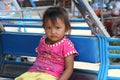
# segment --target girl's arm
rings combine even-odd
[[[60,79],[57,80],[68,80],[70,77],[73,71],[74,61],[74,55],[70,54],[72,55],[67,56],[65,59],[65,69],[63,73],[60,78]]]

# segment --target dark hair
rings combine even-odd
[[[51,20],[53,24],[55,24],[57,20],[57,18],[60,18],[62,20],[64,20],[62,21],[66,24],[65,25],[66,32],[69,32],[70,34],[71,27],[68,14],[65,8],[61,7],[52,7],[48,8],[45,12],[43,16],[43,26],[44,26],[47,19],[50,19]]]

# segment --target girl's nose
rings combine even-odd
[[[53,29],[52,28],[51,33],[55,34],[53,33],[56,33],[56,31],[57,30]]]

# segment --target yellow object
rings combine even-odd
[[[14,79],[17,80],[57,80],[57,78],[49,74],[41,72],[25,72],[25,73]]]

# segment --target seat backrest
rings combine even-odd
[[[43,34],[31,33],[21,33],[15,32],[17,33],[13,32],[3,32],[1,33],[2,45],[2,50],[3,54],[9,54],[19,56],[35,56],[38,54],[35,51],[35,49],[37,46],[41,37],[43,36]],[[69,36],[68,36],[74,44],[79,54],[80,55],[76,57],[75,60],[78,61],[93,62],[98,62],[99,60],[99,46],[97,37],[93,36],[83,36],[71,35]]]

